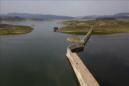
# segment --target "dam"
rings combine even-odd
[[[94,77],[90,72],[86,66],[85,66],[83,62],[78,55],[77,52],[79,52],[83,51],[85,46],[89,39],[92,33],[93,29],[90,29],[87,34],[86,34],[82,40],[84,42],[80,43],[71,45],[67,47],[67,51],[66,55],[75,73],[79,83],[80,83],[80,86],[100,86],[96,79]]]

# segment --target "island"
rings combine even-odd
[[[5,24],[0,24],[0,35],[12,35],[25,34],[30,32],[34,29],[32,27],[28,26],[17,25]]]
[[[129,20],[127,19],[128,20],[124,19],[120,19],[108,18],[97,18],[99,19],[89,20],[76,20],[64,21],[63,24],[64,26],[58,29],[58,32],[60,32],[74,34],[86,34],[90,28],[93,28],[93,34],[109,34],[118,33],[122,33],[129,32]]]

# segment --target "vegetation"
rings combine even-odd
[[[5,24],[0,24],[0,35],[9,35],[22,34],[28,33],[32,31],[34,29],[32,27],[28,26],[15,25]]]
[[[120,33],[129,32],[129,20],[119,20],[113,19],[109,18],[111,19],[106,18],[108,19],[104,18],[104,20],[102,17],[101,19],[91,20],[89,20],[85,21],[87,20],[80,21],[82,20],[77,20],[67,21],[63,22],[64,26],[60,28],[59,29],[58,31],[60,32],[74,34],[86,34],[91,27],[93,27],[93,34],[105,34]]]
[[[82,43],[84,42],[80,39],[82,38],[78,36],[74,36],[72,37],[68,37],[67,40],[68,42],[77,43]]]

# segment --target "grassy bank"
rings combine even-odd
[[[92,25],[93,29],[93,34],[105,34],[120,33],[129,32],[129,20],[123,20],[107,19],[98,19],[94,20],[86,20],[88,21],[84,20],[82,21],[80,20],[76,21],[78,20],[67,21],[63,22],[64,26],[58,29],[60,30],[57,31],[65,33],[78,34],[86,34],[91,27]]]
[[[28,26],[15,25],[5,24],[0,24],[0,35],[10,35],[23,34],[31,32],[33,29],[32,27]]]

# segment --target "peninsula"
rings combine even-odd
[[[122,19],[124,20],[109,18],[97,18],[99,19],[89,20],[77,20],[65,21],[63,22],[64,26],[58,29],[58,32],[60,32],[74,34],[84,34],[88,32],[88,31],[91,27],[92,25],[93,30],[93,34],[109,34],[118,33],[122,33],[129,32],[129,20],[126,20]]]
[[[28,26],[17,25],[5,24],[0,24],[0,35],[12,35],[25,34],[30,32],[34,29],[32,27]]]

